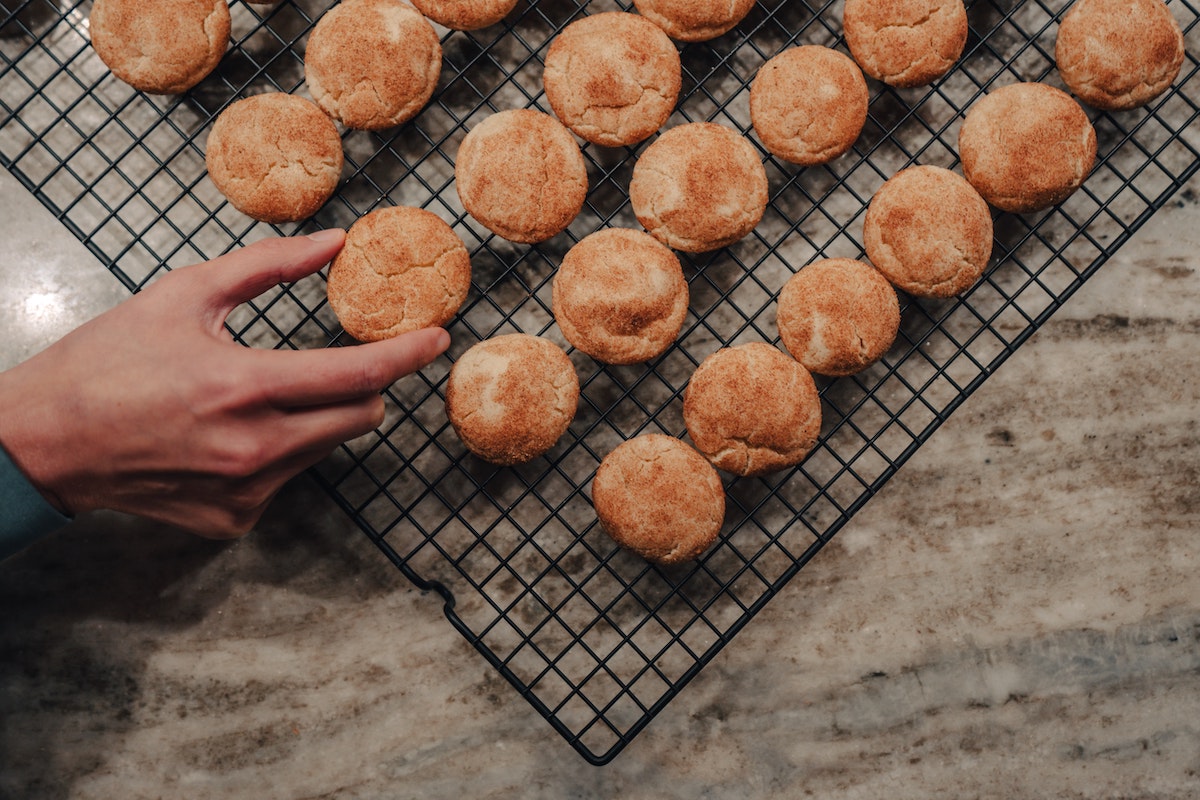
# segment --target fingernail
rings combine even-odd
[[[449,333],[444,329],[439,329],[439,334],[436,343],[437,351],[441,353],[446,351],[451,343],[451,338]]]
[[[333,228],[323,230],[308,234],[306,238],[319,243],[324,243],[336,240],[340,240],[344,233],[343,229]]]

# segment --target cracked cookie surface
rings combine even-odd
[[[1076,101],[1060,89],[1041,83],[1015,83],[992,91],[970,107],[959,130],[959,148],[964,176],[989,204],[1001,210],[1017,213],[1037,211],[1062,202],[1081,186],[1094,165],[1097,146],[1095,131],[1087,115]]]
[[[751,84],[750,111],[752,126],[765,147],[779,158],[804,166],[825,163],[845,153],[858,138],[867,119],[868,103],[868,87],[859,66],[848,56],[824,46],[806,45],[787,49],[773,57],[760,68]]]
[[[417,9],[428,18],[450,29],[466,31],[477,30],[498,23],[512,11],[516,4],[516,0],[412,0]]]
[[[853,57],[868,75],[895,87],[906,88],[926,85],[949,72],[961,56],[968,36],[968,20],[963,0],[846,0],[843,17],[845,39]]]
[[[695,253],[715,250],[733,243],[749,234],[760,221],[768,201],[768,183],[764,167],[756,149],[746,138],[730,128],[715,123],[699,122],[680,125],[665,132],[644,150],[634,166],[629,193],[634,214],[650,234],[668,246],[681,251]]]
[[[530,109],[513,109],[491,114],[465,136],[457,152],[455,168],[456,188],[465,209],[480,223],[497,235],[516,243],[535,243],[548,239],[564,230],[581,211],[587,192],[587,171],[580,148],[567,128],[550,115]]]
[[[554,277],[552,289],[552,303],[554,316],[564,336],[573,347],[604,363],[631,364],[647,361],[665,352],[675,341],[688,310],[689,290],[678,257],[668,248],[642,231],[613,228],[598,231],[587,236],[568,251]]]
[[[149,3],[138,0],[95,0],[89,19],[91,41],[96,53],[113,74],[136,89],[155,94],[177,94],[195,86],[215,69],[226,51],[230,37],[231,19],[226,0],[159,0]]]
[[[804,267],[789,279],[780,293],[777,305],[777,325],[783,343],[791,356],[813,373],[830,376],[845,376],[861,371],[881,358],[891,347],[899,330],[900,318],[899,302],[895,291],[885,277],[871,265],[847,257],[815,261]]]
[[[987,203],[964,178],[943,167],[924,165],[902,170],[884,183],[869,202],[863,229],[864,248],[871,263],[893,284],[911,295],[922,297],[949,297],[965,291],[981,277],[991,255],[993,240],[993,224]]]
[[[794,466],[802,461],[816,444],[821,424],[821,404],[814,381],[808,369],[773,346],[763,343],[751,343],[718,350],[703,361],[693,374],[685,390],[683,416],[688,432],[699,451],[716,467],[738,475],[760,475]]]
[[[513,465],[527,462],[551,449],[566,432],[575,415],[579,394],[579,382],[572,363],[558,346],[546,339],[526,334],[509,334],[481,341],[466,351],[452,366],[446,388],[446,411],[450,422],[464,445],[479,458],[498,465]]]
[[[701,454],[677,438],[660,434],[643,434],[621,444],[604,457],[596,473],[591,490],[593,504],[602,527],[618,545],[656,563],[673,564],[697,558],[714,542],[722,527],[725,511],[725,494],[719,475]]]
[[[565,125],[587,141],[610,147],[634,144],[645,139],[661,128],[674,109],[681,86],[681,61],[675,46],[662,30],[641,16],[624,12],[606,12],[582,18],[568,25],[552,42],[545,60],[544,83],[547,98],[554,112]]]
[[[428,103],[440,76],[442,54],[439,39],[433,27],[420,12],[402,0],[345,0],[323,14],[313,29],[306,46],[304,61],[306,83],[314,100],[327,114],[352,129],[380,130],[396,126],[414,117]]]
[[[470,288],[471,268],[469,253],[461,240],[445,222],[432,212],[417,208],[399,206],[377,209],[358,219],[347,233],[346,244],[330,266],[327,291],[330,304],[346,332],[359,341],[376,341],[423,328],[442,326],[451,320],[465,301]]]
[[[755,4],[755,0],[633,0],[639,13],[664,30],[670,38],[686,42],[706,41],[721,36],[733,28],[748,14]]]
[[[1167,90],[1180,71],[1185,54],[1184,39],[1178,22],[1162,0],[1077,0],[1062,21],[1056,37],[1055,56],[1059,72],[1070,91],[1090,106],[1106,110],[1126,110],[1144,105]]]
[[[318,211],[333,194],[340,178],[344,160],[342,143],[335,125],[315,104],[298,96],[276,92],[243,98],[221,112],[209,133],[205,148],[205,158],[210,179],[235,208],[254,219],[274,223],[304,220]]]

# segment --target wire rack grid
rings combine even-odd
[[[583,14],[632,9],[628,2],[572,0],[522,1],[503,23],[474,33],[442,31],[443,71],[432,103],[411,123],[383,133],[343,132],[346,168],[338,193],[316,217],[301,225],[276,227],[250,221],[226,203],[205,175],[204,138],[216,114],[239,97],[270,90],[302,94],[305,37],[330,0],[287,0],[273,7],[232,3],[233,41],[217,72],[182,97],[155,97],[135,92],[110,75],[88,44],[89,0],[3,0],[0,22],[0,161],[133,292],[172,268],[205,259],[266,236],[348,224],[371,209],[388,204],[424,206],[450,222],[472,251],[473,285],[467,303],[450,327],[455,342],[445,358],[387,391],[387,420],[375,433],[349,443],[316,470],[320,483],[405,576],[444,597],[447,618],[586,760],[600,765],[613,759],[889,479],[949,415],[1194,173],[1200,160],[1194,134],[1197,60],[1190,53],[1172,90],[1141,111],[1091,115],[1099,140],[1098,164],[1082,189],[1057,208],[1032,215],[996,215],[994,256],[985,277],[965,295],[948,301],[902,301],[902,330],[884,360],[857,376],[819,383],[825,420],[819,445],[799,468],[764,478],[726,480],[729,513],[719,542],[696,563],[666,570],[619,551],[598,527],[587,490],[600,459],[621,441],[647,431],[685,437],[680,398],[693,368],[719,347],[751,341],[778,342],[773,300],[789,276],[817,257],[863,257],[860,229],[868,200],[885,179],[914,162],[955,168],[957,129],[968,106],[990,89],[1024,79],[1061,85],[1053,63],[1054,36],[1067,0],[976,0],[968,3],[970,36],[958,68],[931,87],[900,91],[872,82],[869,119],[854,150],[825,166],[800,170],[761,151],[770,181],[770,205],[759,227],[743,241],[718,253],[683,257],[692,299],[677,346],[648,365],[607,368],[568,348],[583,387],[579,411],[566,437],[544,457],[517,468],[494,468],[467,454],[445,418],[443,395],[449,364],[476,341],[515,330],[547,337],[566,347],[549,310],[554,267],[573,243],[602,226],[636,227],[626,192],[638,148],[584,147],[590,186],[585,209],[565,233],[538,246],[517,246],[493,236],[464,213],[453,184],[454,154],[465,133],[492,112],[519,106],[549,111],[541,86],[542,59],[554,34]],[[842,49],[840,2],[761,0],[736,30],[709,43],[682,45],[683,93],[669,126],[698,119],[722,122],[750,136],[747,89],[759,65],[789,45],[820,44]],[[238,341],[257,347],[299,348],[349,345],[326,303],[323,274],[274,290],[235,312],[228,324]],[[1191,0],[1170,0],[1193,54],[1198,13]]]

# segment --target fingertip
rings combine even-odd
[[[437,328],[435,336],[434,345],[436,351],[436,355],[441,355],[448,349],[451,343],[451,337],[448,331],[442,328]]]
[[[336,243],[340,246],[344,242],[346,235],[346,231],[339,228],[328,228],[307,235],[306,238],[320,244],[332,244]]]

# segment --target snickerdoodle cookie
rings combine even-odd
[[[534,243],[548,239],[565,229],[581,210],[587,194],[587,171],[580,148],[571,134],[559,121],[544,113],[530,109],[516,109],[499,112],[488,117],[465,136],[458,150],[455,168],[456,187],[464,208],[482,225],[505,239],[520,243]]]
[[[1096,133],[1086,114],[1076,101],[1061,90],[1041,83],[1016,83],[992,91],[969,108],[959,132],[959,148],[963,174],[988,203],[1000,210],[1019,213],[1036,211],[1063,201],[1081,186],[1093,167],[1097,148]]]
[[[925,297],[949,297],[963,292],[977,281],[986,267],[992,251],[993,223],[988,205],[967,181],[952,171],[941,167],[925,165],[902,170],[884,183],[871,199],[865,218],[863,233],[865,250],[872,264],[893,284],[911,295]]]
[[[1085,103],[1096,108],[1108,110],[1123,110],[1142,106],[1167,90],[1179,72],[1185,55],[1184,40],[1179,24],[1162,0],[1077,0],[1060,24],[1056,39],[1055,56],[1059,72],[1068,88]]]
[[[468,250],[448,224],[431,212],[418,208],[401,206],[377,209],[358,219],[348,231],[345,246],[330,265],[327,290],[329,302],[346,332],[360,341],[376,341],[423,328],[444,325],[455,315],[467,297],[471,279],[471,266]]]
[[[699,451],[718,468],[740,475],[759,475],[793,466],[801,462],[817,443],[821,424],[821,407],[818,392],[809,370],[773,346],[763,343],[751,343],[718,350],[703,361],[690,378],[685,392],[683,414],[688,432]]]
[[[587,141],[606,146],[630,145],[644,140],[662,127],[674,109],[681,86],[681,61],[675,46],[662,30],[641,16],[623,12],[607,12],[581,18],[567,26],[552,42],[545,59],[544,86],[551,108],[564,124]]]
[[[894,289],[880,272],[868,264],[853,259],[837,258],[817,261],[804,267],[785,283],[777,302],[777,325],[784,345],[792,356],[813,373],[830,376],[845,376],[861,371],[882,357],[892,345],[899,330],[900,318],[899,302]]]
[[[437,34],[422,14],[403,0],[345,0],[324,13],[313,28],[305,50],[305,78],[312,97],[327,114],[352,129],[379,130],[396,126],[414,117],[429,102],[440,75],[442,52]]]
[[[868,88],[861,70],[851,58],[828,47],[809,45],[788,48],[762,65],[752,82],[750,97],[750,116],[755,131],[765,147],[778,157],[803,166],[825,163],[845,153],[858,138],[867,118]]]
[[[737,25],[754,6],[756,0],[633,0],[638,12],[665,31],[673,39],[688,42],[706,41],[722,35]]]
[[[516,0],[412,0],[417,9],[430,19],[450,29],[468,31],[480,29],[499,22],[512,11],[516,4]]]
[[[214,70],[227,50],[232,21],[226,0],[159,0],[149,3],[139,0],[96,0],[90,13],[89,26],[92,44],[98,56],[116,77],[138,90],[156,94],[178,94],[196,85]]]
[[[715,250],[733,243],[750,233],[762,218],[768,199],[768,184],[765,169],[755,148],[746,138],[730,128],[715,123],[699,122],[680,125],[665,132],[642,152],[633,169],[629,192],[633,210],[640,223],[657,239],[672,248],[693,253]]]
[[[614,228],[597,231],[585,237],[566,254],[554,278],[552,291],[553,313],[564,336],[571,345],[601,362],[613,364],[631,364],[643,362],[661,355],[676,339],[688,309],[689,291],[679,260],[671,250],[644,232]]]
[[[552,448],[567,430],[575,415],[579,394],[579,382],[572,363],[558,346],[545,339],[525,334],[509,334],[481,341],[466,351],[452,366],[446,389],[446,409],[449,420],[465,446],[478,457],[495,464],[510,465],[528,462]]]
[[[968,36],[968,20],[963,0],[846,0],[843,19],[846,42],[854,58],[867,74],[890,85],[902,88],[926,85],[949,72],[962,54]]]
[[[723,523],[725,512],[725,492],[716,470],[697,452],[679,439],[661,434],[643,434],[621,444],[603,458],[592,483],[592,500],[601,526],[618,545],[656,563],[673,564],[697,558],[716,540]]]
[[[205,156],[210,179],[235,208],[252,218],[271,223],[303,220],[317,212],[336,190],[344,162],[342,143],[335,125],[315,104],[298,96],[275,92],[248,97],[234,103],[221,112],[208,135]]]

